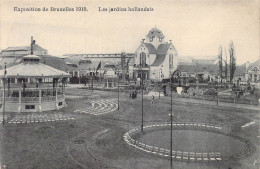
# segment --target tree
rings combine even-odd
[[[233,41],[232,40],[229,46],[230,63],[230,83],[231,83],[234,77],[234,75],[236,68],[236,59],[234,47]]]
[[[223,66],[222,53],[222,46],[220,46],[219,49],[218,61],[219,63],[219,75],[221,79],[222,82],[222,78]]]
[[[226,47],[225,48],[225,77],[227,83],[228,68],[227,60]]]

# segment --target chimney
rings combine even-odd
[[[31,55],[33,55],[33,36],[31,36]]]

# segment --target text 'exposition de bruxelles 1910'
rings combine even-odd
[[[36,7],[28,7],[24,8],[20,7],[13,7],[13,11],[18,12],[42,12],[40,11],[47,12],[47,11],[54,12],[65,12],[82,11],[88,11],[88,8],[86,7],[64,7],[60,8],[54,7],[44,7],[40,8]],[[126,11],[133,12],[149,12],[154,11],[154,8],[150,7],[98,7],[97,11],[98,10],[100,12],[128,12]]]

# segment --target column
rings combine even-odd
[[[21,111],[21,108],[22,104],[21,106],[22,98],[21,88],[19,88],[19,100],[18,109],[18,113],[22,112]]]
[[[42,112],[42,103],[41,105],[42,101],[41,102],[42,99],[42,91],[43,90],[39,89],[39,112]]]

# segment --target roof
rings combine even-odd
[[[193,73],[197,74],[198,73],[203,73],[207,72],[211,74],[217,74],[219,69],[218,65],[211,64],[211,65],[198,64],[194,65],[184,64],[179,64],[177,69],[182,72]],[[223,69],[224,71],[224,68]]]
[[[106,64],[105,63],[104,68],[111,69],[109,68],[114,69],[116,68],[116,65],[112,64]]]
[[[61,59],[57,57],[49,55],[38,55],[41,57],[41,61],[40,62],[44,64],[60,70],[65,71],[73,70],[75,69],[69,66]]]
[[[160,44],[157,49],[157,54],[166,54],[168,50],[171,45],[171,43],[162,43],[164,44]]]
[[[27,55],[22,57],[24,58],[22,59],[41,59],[41,57],[34,55]]]
[[[259,67],[260,67],[260,59],[258,59],[258,60],[250,64],[249,65],[247,69],[247,71],[251,70],[252,68],[256,66]]]
[[[154,36],[158,37],[163,38],[165,37],[162,32],[162,31],[155,27],[156,28],[152,28],[149,32],[146,37],[156,37]]]
[[[39,56],[41,58],[40,62],[45,64],[51,66],[60,70],[67,71],[72,69],[71,67],[66,64],[63,60],[57,57],[49,55],[36,55]],[[3,60],[0,60],[0,66],[3,67],[4,67],[5,63],[7,64],[7,67],[10,67],[18,64],[22,62],[22,58],[28,55],[19,55],[21,56],[11,57],[0,57]]]
[[[31,46],[20,46],[18,47],[9,47],[6,49],[2,50],[2,52],[11,51],[26,51],[31,50]],[[47,50],[39,46],[40,45],[34,44],[36,45],[33,45],[34,50],[43,51],[47,51]]]
[[[166,55],[167,54],[157,54],[155,60],[150,66],[158,66],[162,64],[165,59]]]
[[[148,43],[144,43],[144,44],[147,48],[149,52],[149,54],[156,54],[156,50],[154,46],[152,45],[154,44]]]
[[[6,71],[7,72],[6,77],[46,77],[70,77],[70,74],[67,73],[63,71],[59,70],[47,65],[40,63],[34,62],[28,63],[24,62],[17,65],[7,68]],[[0,70],[0,77],[4,77],[4,70]]]
[[[28,49],[29,46],[20,46],[18,47],[8,47],[7,49],[1,50],[4,51],[28,51],[29,47]]]

